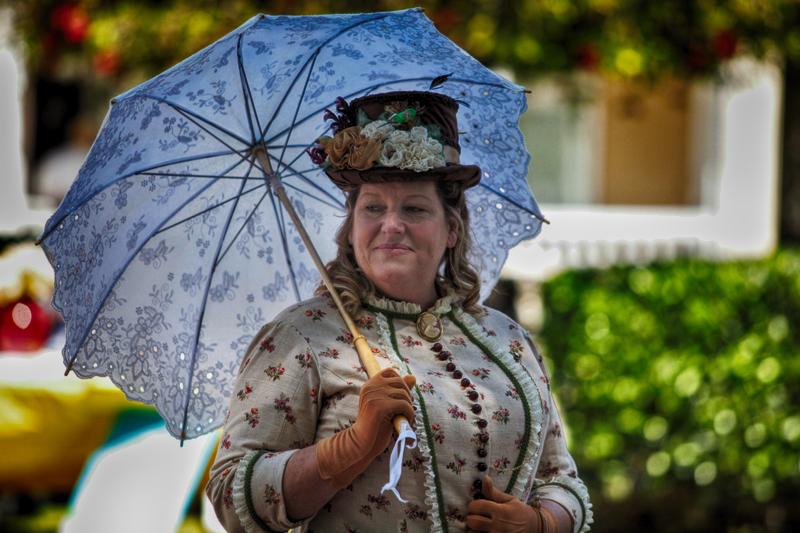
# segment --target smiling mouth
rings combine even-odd
[[[411,251],[411,248],[407,246],[399,244],[384,244],[376,247],[377,250],[388,252],[402,252]]]

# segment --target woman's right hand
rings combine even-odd
[[[413,424],[414,413],[410,390],[415,384],[414,376],[400,377],[395,370],[390,368],[383,370],[368,380],[361,389],[359,397],[359,408],[356,421],[352,426],[318,442],[316,446],[316,457],[321,479],[330,480],[339,489],[346,487],[390,444],[393,430],[392,420],[398,415],[402,415]]]

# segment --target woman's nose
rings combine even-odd
[[[388,211],[385,215],[383,221],[382,227],[383,231],[390,233],[401,233],[404,229],[404,223],[401,218],[400,214],[394,211]]]

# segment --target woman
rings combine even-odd
[[[352,338],[323,288],[315,298],[290,307],[257,334],[245,355],[207,491],[223,524],[231,531],[264,531],[294,528],[303,531],[576,531],[587,530],[592,517],[588,496],[567,450],[542,359],[524,329],[503,314],[479,305],[479,277],[467,261],[470,225],[463,191],[480,180],[479,167],[458,164],[457,102],[440,94],[419,92],[373,94],[347,104],[340,100],[332,139],[323,138],[315,161],[324,162],[328,176],[347,193],[347,217],[337,234],[338,256],[326,268],[384,370],[368,380],[351,344]],[[415,425],[420,446],[407,456],[398,490],[408,500],[404,503],[380,493],[388,471],[388,447],[392,440],[392,418],[402,414]]]

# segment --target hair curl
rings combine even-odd
[[[469,262],[468,257],[471,247],[471,240],[469,226],[469,215],[463,186],[456,182],[441,182],[436,183],[437,192],[445,212],[446,223],[456,232],[457,238],[455,246],[447,248],[443,260],[443,267],[435,280],[437,292],[441,295],[451,291],[461,300],[463,309],[474,316],[479,317],[486,313],[480,303],[480,278]],[[346,192],[346,217],[336,234],[337,257],[324,266],[347,311],[354,316],[360,310],[363,301],[377,294],[376,286],[363,274],[357,264],[353,248],[349,240],[349,235],[353,225],[353,215],[360,188],[354,187]],[[318,295],[329,294],[323,282],[314,291]]]

